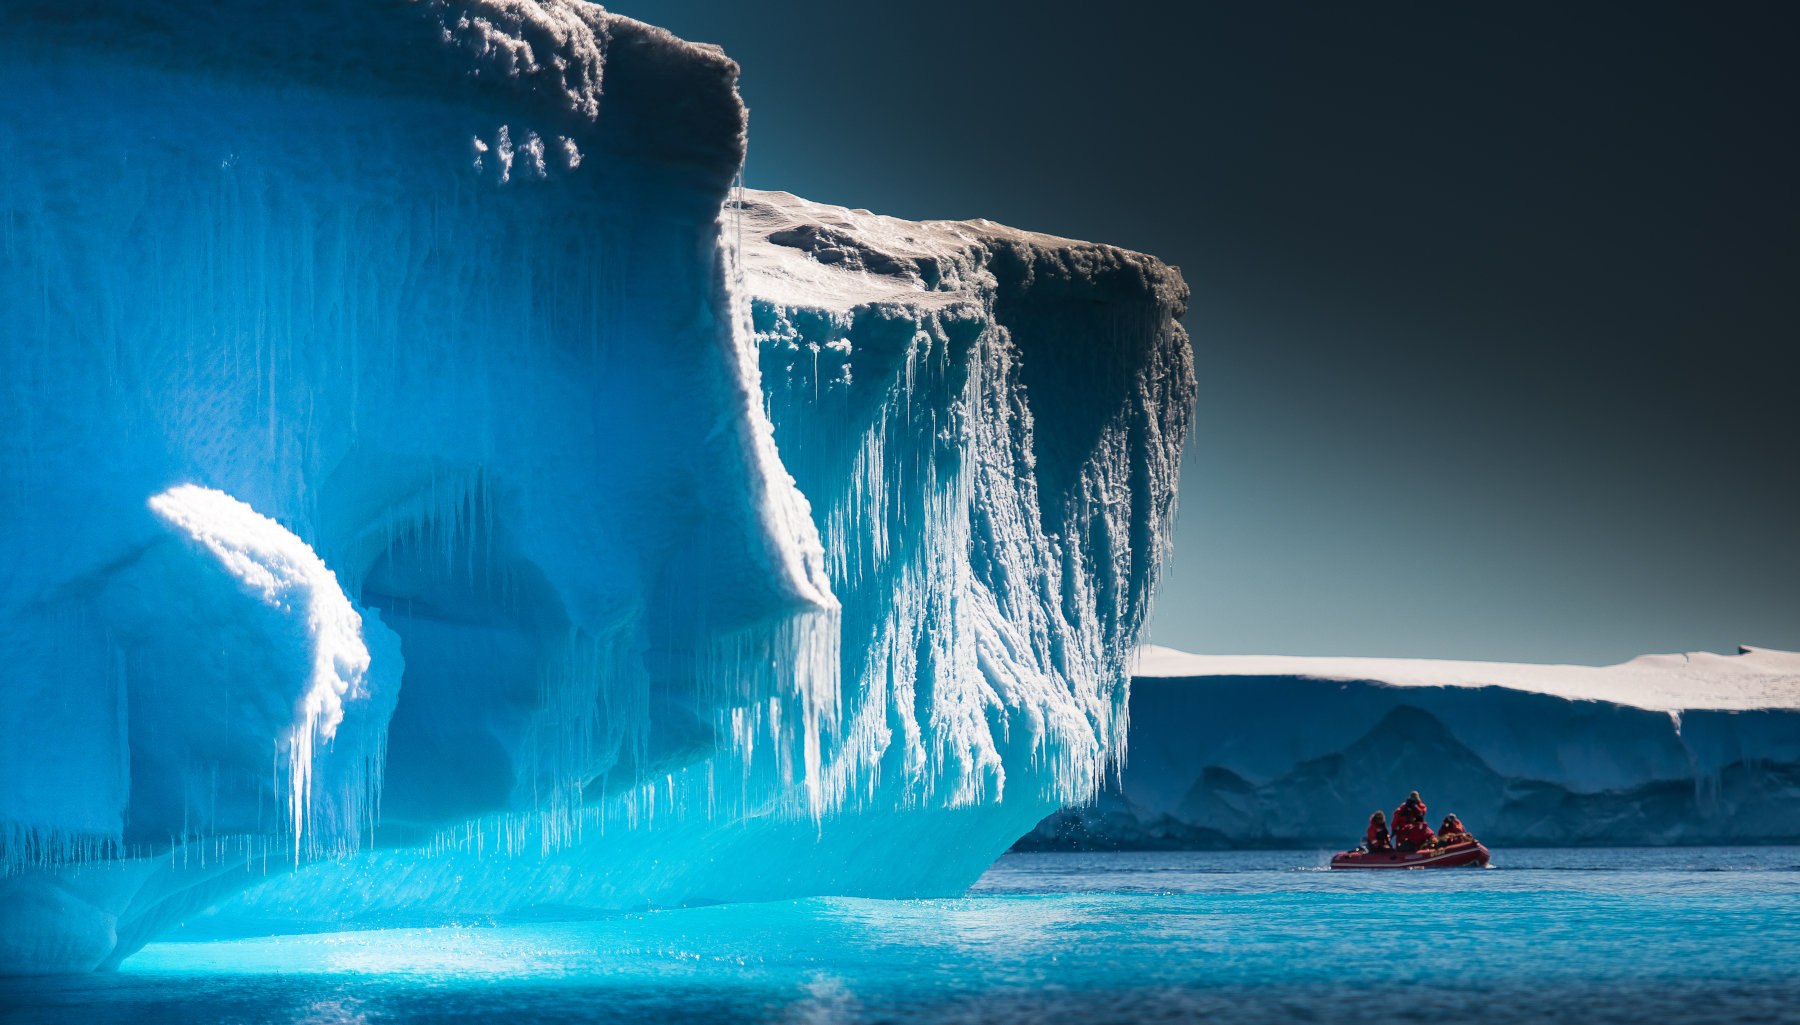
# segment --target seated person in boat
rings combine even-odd
[[[1393,818],[1394,841],[1400,851],[1416,851],[1429,846],[1436,837],[1426,821],[1426,806],[1417,791],[1412,791],[1406,800],[1396,811]]]
[[[1450,813],[1444,819],[1439,829],[1438,844],[1442,846],[1466,842],[1475,839],[1471,836],[1455,813]]]
[[[1375,810],[1371,815],[1365,836],[1365,847],[1371,852],[1392,850],[1385,813],[1380,810]]]

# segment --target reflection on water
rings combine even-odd
[[[202,1023],[648,1022],[1065,1021],[1075,1023],[1213,1019],[1241,1023],[1299,1021],[1660,1022],[1739,1021],[1800,1022],[1799,848],[1497,851],[1494,869],[1361,874],[1320,871],[1325,855],[1290,852],[1017,855],[1003,858],[964,900],[902,902],[826,899],[649,912],[596,921],[154,943],[112,975],[0,982],[0,1012],[7,1022]]]

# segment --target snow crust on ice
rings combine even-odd
[[[216,930],[407,921],[831,893],[906,896],[955,894],[1046,811],[1090,796],[1122,750],[1128,666],[1165,552],[1194,387],[1179,273],[1141,255],[977,222],[914,224],[731,187],[744,157],[744,110],[724,54],[573,0],[425,0],[419,3],[18,0],[0,11],[15,56],[0,71],[0,510],[0,688],[0,973],[113,966],[160,930],[204,912]]]
[[[380,629],[391,652],[399,642],[376,622],[368,624],[339,587],[336,577],[305,543],[280,525],[223,492],[184,483],[151,498],[148,505],[158,517],[209,553],[250,598],[278,615],[284,637],[235,646],[242,650],[277,649],[298,641],[299,653],[282,652],[276,668],[304,668],[291,723],[272,732],[288,752],[288,814],[297,857],[312,820],[315,750],[335,740],[349,705],[366,705],[365,719],[383,724],[391,713],[403,666],[396,651],[384,659],[380,701],[370,686],[371,655],[364,632]],[[358,777],[353,781],[334,780],[323,788],[327,794],[348,796],[357,803],[338,831],[351,832],[374,814],[369,798],[378,787],[381,730],[368,730],[360,743],[332,752],[335,761],[349,763]],[[227,616],[240,622],[248,616],[235,607]],[[227,621],[216,626],[221,633],[236,624]],[[265,725],[255,732],[265,735],[272,731]]]
[[[1026,847],[1113,847],[1328,846],[1353,843],[1371,809],[1392,807],[1410,789],[1420,789],[1436,813],[1453,810],[1482,838],[1500,844],[1626,844],[1792,842],[1800,831],[1800,654],[1747,647],[1737,655],[1652,655],[1605,668],[1399,659],[1201,656],[1146,646],[1133,684],[1130,764],[1095,806],[1052,815],[1023,842]]]
[[[1800,654],[1743,645],[1735,656],[1703,652],[1643,655],[1611,666],[1552,665],[1397,658],[1197,655],[1154,645],[1144,645],[1133,668],[1135,676],[1162,678],[1217,676],[1287,676],[1321,680],[1377,681],[1390,686],[1502,687],[1578,700],[1604,701],[1651,710],[1800,708]]]

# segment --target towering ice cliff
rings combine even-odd
[[[1032,803],[1084,801],[1123,741],[1127,640],[1137,634],[1167,542],[1181,442],[1192,402],[1192,363],[1178,322],[1187,293],[1178,276],[1147,256],[979,223],[919,223],[808,203],[782,193],[745,192],[736,207],[769,411],[787,467],[811,502],[833,587],[843,601],[845,750],[830,781],[831,799],[864,804],[871,780],[891,780],[909,805],[965,807],[1011,797]]]
[[[1180,276],[1147,256],[977,223],[913,224],[732,188],[744,148],[744,112],[725,56],[576,0],[321,0],[312,4],[10,0],[0,11],[10,54],[0,74],[0,638],[0,973],[113,965],[161,929],[207,910],[215,930],[252,920],[373,921],[831,893],[954,893],[1046,811],[1090,795],[1123,741],[1126,666],[1163,556],[1193,385]]]
[[[1022,848],[1343,847],[1358,841],[1370,810],[1391,810],[1410,789],[1420,789],[1436,814],[1453,811],[1484,841],[1498,845],[1758,843],[1800,841],[1800,654],[1747,648],[1736,654],[1651,655],[1604,667],[1357,658],[1199,656],[1146,647],[1133,684],[1129,765],[1094,806],[1058,812],[1021,841]]]

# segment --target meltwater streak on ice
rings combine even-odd
[[[369,699],[367,680],[372,658],[363,638],[365,621],[339,586],[337,578],[305,542],[279,524],[223,492],[190,484],[177,486],[150,499],[149,507],[165,522],[213,554],[228,573],[261,603],[295,618],[302,625],[311,649],[310,676],[294,707],[295,719],[284,737],[272,738],[287,755],[289,820],[293,835],[294,861],[298,863],[310,823],[316,747],[331,743],[344,719],[346,703]],[[345,787],[344,794],[379,793],[380,743],[359,760],[371,777]],[[389,679],[399,679],[399,665],[385,666]],[[385,720],[375,727],[376,736],[385,734]]]

